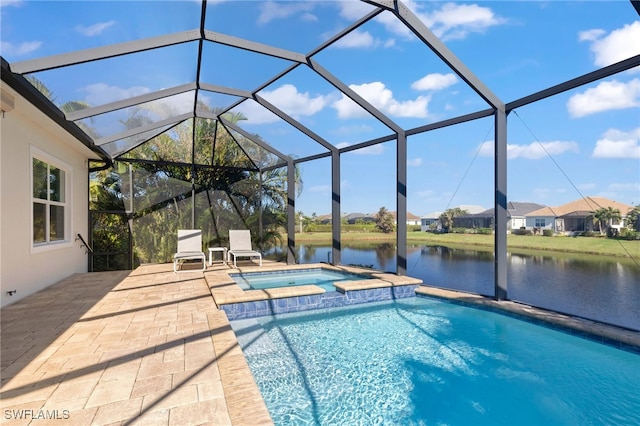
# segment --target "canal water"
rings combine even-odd
[[[601,322],[640,331],[640,272],[639,259],[633,260],[604,256],[543,252],[531,252],[526,254],[508,253],[508,299],[558,312],[595,320]],[[441,246],[409,245],[407,251],[407,274],[420,279],[427,285],[490,296],[494,295],[494,260],[492,251],[461,249]],[[394,244],[384,243],[375,245],[357,246],[343,245],[341,263],[365,266],[384,271],[396,272],[396,252]],[[330,258],[331,247],[322,245],[300,245],[297,255],[299,263],[327,262]]]

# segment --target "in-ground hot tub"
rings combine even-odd
[[[311,268],[309,269],[303,269],[283,271],[272,271],[241,273],[232,273],[228,275],[244,290],[253,290],[308,285],[315,285],[327,291],[335,291],[334,282],[351,281],[370,279],[370,277],[353,273],[322,268]]]

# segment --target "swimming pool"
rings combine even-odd
[[[368,279],[361,275],[321,268],[312,268],[310,269],[278,271],[270,271],[246,273],[229,274],[240,287],[244,289],[263,289],[281,287],[307,285],[314,284],[328,291],[337,291],[332,283],[342,281]]]
[[[377,425],[440,424],[540,425],[640,424],[640,355],[496,313],[422,297],[351,307],[290,314],[230,322],[276,425]]]

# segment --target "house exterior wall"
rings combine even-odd
[[[520,229],[521,227],[525,227],[527,226],[526,219],[525,217],[511,217],[511,218],[508,224],[508,229]]]
[[[536,217],[526,217],[526,228],[529,229],[539,228],[540,229],[548,229],[555,230],[555,217],[551,216],[542,217],[541,215]],[[539,226],[536,221],[544,220],[544,226]]]
[[[0,306],[6,306],[47,287],[75,273],[87,272],[88,256],[75,237],[78,232],[86,239],[88,231],[88,171],[86,167],[88,158],[96,158],[93,153],[9,87],[3,84],[2,91],[14,97],[15,107],[0,117],[0,238]],[[57,161],[70,168],[66,175],[67,191],[65,195],[69,217],[65,225],[64,241],[45,247],[34,247],[32,243],[32,156],[34,152]],[[15,294],[11,296],[6,293],[14,290]]]

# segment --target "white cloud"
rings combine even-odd
[[[486,29],[496,25],[500,25],[506,22],[503,18],[496,16],[490,8],[479,6],[475,4],[460,4],[452,2],[445,3],[438,9],[431,12],[423,12],[424,7],[429,3],[409,0],[404,2],[411,11],[443,41],[466,38],[471,33],[483,33]],[[410,30],[390,13],[382,13],[376,20],[384,25],[388,31],[406,38],[410,37]]]
[[[422,165],[422,158],[415,158],[413,159],[408,159],[407,162],[407,166],[413,167],[417,167],[421,165]]]
[[[42,41],[38,41],[24,42],[16,45],[12,43],[3,41],[0,44],[0,53],[3,57],[14,56],[20,56],[28,54],[40,48]]]
[[[301,20],[307,22],[316,22],[319,20],[317,16],[311,13],[303,13],[301,16]]]
[[[428,104],[430,100],[430,96],[420,96],[414,100],[400,101],[394,99],[392,91],[380,82],[373,82],[359,85],[350,85],[349,87],[382,112],[397,117],[405,117],[424,118],[428,116]],[[340,99],[333,103],[332,107],[336,109],[340,118],[362,117],[368,115],[368,113],[344,94]]]
[[[579,41],[595,41],[599,39],[600,37],[606,33],[604,30],[600,29],[591,29],[593,30],[581,31],[578,35]]]
[[[337,5],[340,10],[340,16],[346,19],[354,21],[359,19],[363,17],[374,9],[374,6],[368,4],[360,1],[346,0],[337,1]]]
[[[268,1],[259,5],[260,13],[257,23],[261,24],[265,24],[275,20],[287,18],[297,14],[302,14],[307,20],[309,12],[314,9],[314,3],[310,2],[292,2],[272,1]]]
[[[80,25],[76,26],[76,31],[86,36],[92,37],[100,34],[106,29],[110,27],[115,24],[115,21],[109,21],[107,22],[97,23],[90,26],[86,27]]]
[[[262,90],[259,94],[277,107],[293,117],[310,116],[315,114],[324,108],[328,101],[328,97],[320,95],[313,97],[307,92],[302,93],[298,91],[296,87],[290,84],[285,84],[272,91]]]
[[[570,116],[576,118],[604,111],[622,109],[640,106],[640,79],[634,79],[626,83],[615,80],[601,82],[594,88],[589,88],[582,93],[571,96],[567,103],[567,108]]]
[[[348,48],[369,47],[373,46],[375,43],[374,37],[367,31],[354,30],[350,33],[344,37],[333,44],[333,46],[340,48]]]
[[[552,156],[562,154],[569,151],[578,152],[579,150],[577,142],[559,141],[552,141],[548,142],[533,142],[528,145],[507,144],[507,159],[523,158],[535,160],[547,157],[548,155]],[[489,157],[494,155],[494,141],[486,141],[481,146],[479,150],[479,156]]]
[[[600,29],[596,29],[585,31],[579,33],[579,40],[592,42],[590,49],[595,55],[594,61],[596,66],[604,67],[639,54],[640,54],[640,42],[632,42],[632,40],[640,40],[640,21],[636,21],[619,29],[613,31],[609,34],[605,36],[606,32]]]
[[[431,27],[433,32],[444,41],[454,39],[464,39],[471,33],[483,33],[487,28],[504,23],[503,19],[496,16],[490,8],[479,6],[476,4],[467,4],[445,3],[440,10],[433,12],[430,16],[432,23]]]
[[[625,132],[615,129],[608,129],[602,137],[597,142],[591,157],[598,158],[636,158],[640,159],[640,127],[629,132]]]
[[[251,99],[247,99],[231,111],[234,112],[240,113],[248,119],[241,122],[247,124],[263,124],[277,122],[281,119],[270,111]]]
[[[307,92],[302,93],[298,91],[296,87],[290,84],[285,84],[272,91],[263,90],[258,94],[278,108],[293,117],[297,119],[303,116],[311,116],[322,110],[330,101],[331,95],[324,96],[320,95],[313,97]],[[234,110],[241,113],[248,119],[243,123],[250,124],[262,124],[276,122],[280,120],[280,118],[254,101],[245,101]]]
[[[433,74],[429,74],[416,81],[411,84],[411,88],[415,90],[427,91],[428,90],[441,90],[453,85],[457,83],[457,78],[454,74],[450,73],[446,74],[434,73]]]
[[[96,83],[83,87],[82,91],[86,92],[85,101],[91,105],[100,105],[148,93],[151,92],[149,88],[141,86],[136,86],[128,88],[123,88],[102,83]]]

